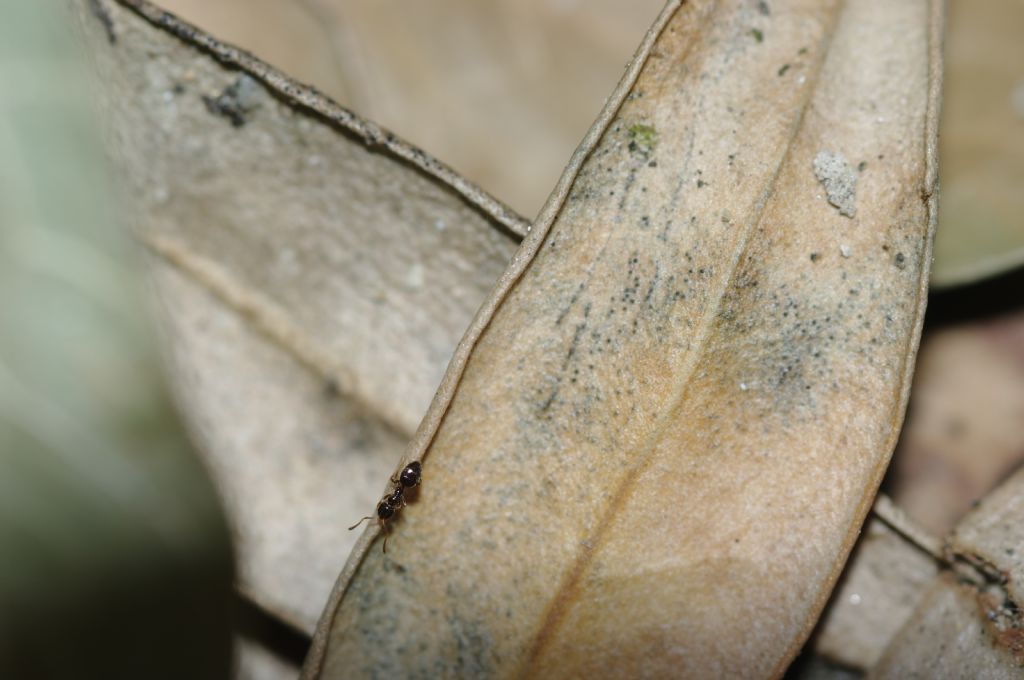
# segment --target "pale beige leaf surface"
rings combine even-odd
[[[872,519],[867,525],[849,561],[822,619],[822,623],[814,641],[814,651],[843,667],[865,671],[871,669],[894,637],[910,618],[922,595],[938,572],[938,565],[935,560],[877,519]]]
[[[162,5],[214,33],[248,48],[297,77],[309,77],[316,86],[375,121],[431,151],[529,216],[540,208],[572,152],[618,79],[641,37],[663,5],[663,0],[588,0],[584,2],[555,0],[291,0],[287,2],[263,0],[165,0]],[[322,47],[326,40],[334,59],[330,73],[318,73],[306,57],[312,46]],[[290,31],[298,13],[317,27],[303,38]],[[302,40],[298,55],[288,53],[295,40]]]
[[[644,28],[660,6],[659,0],[602,1],[526,0],[297,0],[285,3],[254,0],[165,0],[164,5],[227,39],[241,43],[299,78],[309,78],[321,89],[432,151],[532,216],[617,76]],[[949,0],[950,19],[945,37],[946,71],[940,140],[943,181],[943,208],[937,233],[932,284],[943,288],[994,275],[1024,262],[1024,161],[1024,44],[1020,36],[1024,7],[1018,0]],[[314,50],[320,59],[329,51],[333,69],[311,59]]]
[[[407,439],[350,400],[332,392],[322,378],[307,369],[290,353],[251,328],[247,319],[165,260],[154,258],[150,263],[162,296],[167,336],[173,340],[169,353],[171,373],[175,376],[193,428],[206,452],[205,460],[218,483],[218,489],[230,511],[240,551],[239,584],[245,595],[302,631],[311,632],[338,570],[356,537],[345,529],[373,501],[379,479],[390,472]]]
[[[163,0],[159,5],[224,41],[244,48],[301,82],[307,83],[343,104],[354,105],[365,114],[369,113],[352,100],[351,91],[346,85],[348,77],[331,27],[302,0],[189,0]]]
[[[821,621],[814,650],[835,662],[864,671],[869,670],[931,585],[931,575],[943,561],[942,541],[968,512],[1021,463],[1024,450],[1024,316],[1018,312],[996,318],[928,329],[923,335],[906,422],[884,486],[920,531],[910,533],[911,541],[892,534],[879,541],[873,524],[862,538]],[[935,539],[914,542],[914,534],[922,531]]]
[[[911,618],[911,623],[903,628],[879,663],[867,677],[876,680],[930,680],[938,678],[975,678],[989,680],[1019,679],[1022,671],[1005,650],[994,644],[980,616],[976,590],[972,586],[961,584],[947,574],[932,584]]]
[[[982,501],[977,509],[967,516],[960,524],[949,540],[949,551],[979,565],[987,580],[993,582],[1004,590],[1003,598],[1015,603],[1024,603],[1024,468],[1021,468]],[[1024,632],[1018,628],[1013,644],[1022,665],[1024,665]],[[1022,623],[1020,610],[1014,605],[1018,625]]]
[[[947,542],[948,558],[954,571],[945,573],[935,581],[911,618],[890,645],[871,676],[881,678],[931,677],[1018,678],[1024,673],[1024,621],[1020,604],[1024,598],[1024,474],[1022,468],[991,493],[960,523]]]
[[[357,537],[345,528],[375,502],[376,481],[388,474],[431,396],[459,336],[512,253],[525,222],[437,161],[242,53],[222,45],[147,4],[102,2],[114,41],[85,1],[78,4],[103,86],[100,93],[142,239],[153,254],[155,278],[167,313],[168,339],[179,402],[228,503],[240,553],[242,589],[264,607],[303,630],[311,631],[340,563]]]
[[[878,485],[899,429],[923,310],[934,208],[939,4],[922,1],[857,0],[848,2],[669,3],[510,267],[460,344],[453,365],[406,455],[424,459],[424,482],[416,501],[403,512],[384,556],[377,527],[371,527],[348,562],[322,620],[305,672],[308,677],[589,676],[758,677],[780,674],[813,626]],[[812,164],[821,151],[840,154],[857,168],[855,217],[843,216],[827,201]]]

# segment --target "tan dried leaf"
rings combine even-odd
[[[948,541],[947,552],[954,571],[945,573],[933,583],[927,596],[886,651],[871,677],[882,678],[934,677],[1019,678],[1024,672],[1024,618],[1021,606],[1024,599],[1024,468],[986,496],[980,506],[963,520]]]
[[[1024,411],[1024,315],[1017,313],[1002,318],[926,330],[922,342],[907,419],[885,484],[895,500],[908,514],[907,519],[934,536],[947,536],[970,509],[1019,465],[1024,454],[1024,427],[1019,414]],[[819,627],[814,649],[834,662],[868,671],[905,622],[915,623],[909,614],[932,584],[930,576],[944,560],[940,539],[920,540],[921,531],[909,532],[910,541],[891,533],[876,538],[876,528],[869,528],[849,563]],[[890,517],[883,506],[880,516]]]
[[[935,131],[938,88],[940,3],[927,1],[669,3],[573,161],[515,260],[466,335],[407,456],[425,459],[422,491],[396,524],[387,555],[380,553],[380,530],[371,527],[348,562],[322,620],[305,673],[310,677],[513,675],[755,677],[780,675],[811,629],[849,550],[888,460],[902,419],[923,308],[935,207]],[[828,201],[814,172],[813,159],[825,150],[842,155],[858,168],[855,217],[840,214]]]
[[[1001,604],[1012,603],[1008,608],[1016,614],[1016,632],[1007,632],[1005,643],[1017,653],[1019,662],[1024,666],[1024,631],[1019,627],[1024,621],[1024,615],[1017,605],[1024,603],[1024,467],[1015,473],[982,501],[978,508],[964,519],[950,538],[948,549],[951,554],[978,567],[986,585],[994,585],[1003,590]]]
[[[582,2],[539,0],[371,0],[217,0],[165,0],[160,4],[227,40],[234,41],[299,78],[305,78],[331,96],[448,161],[461,172],[530,216],[540,208],[568,159],[618,79],[645,30],[664,4],[662,0],[589,0]],[[316,46],[318,57],[329,46],[333,69],[307,58]],[[317,27],[301,36],[292,27],[298,23],[296,14]]]
[[[959,583],[946,573],[933,583],[908,623],[894,640],[878,664],[867,677],[873,680],[929,680],[935,678],[983,678],[987,680],[1020,679],[1020,670],[1004,650],[993,644],[979,615],[977,593],[973,587]]]
[[[345,60],[333,28],[319,12],[312,12],[307,0],[215,0],[163,0],[159,6],[197,25],[220,40],[242,47],[301,82],[309,84],[343,104],[359,104],[353,100]],[[357,106],[363,114],[371,113]]]
[[[242,52],[221,44],[145,2],[100,2],[108,23],[96,19],[89,2],[77,2],[104,86],[101,95],[135,213],[137,231],[152,254],[156,284],[162,296],[179,403],[228,503],[240,550],[241,588],[264,607],[303,630],[311,631],[341,562],[356,538],[345,528],[374,504],[377,480],[388,474],[431,396],[462,330],[511,256],[526,222],[430,157]]]
[[[572,147],[583,133],[648,21],[660,5],[657,0],[558,2],[547,0],[433,0],[426,2],[343,0],[295,0],[285,3],[262,0],[165,0],[163,4],[224,38],[240,43],[299,78],[307,78],[333,96],[428,148],[531,215],[541,203]],[[1024,42],[1020,38],[1024,7],[1018,0],[950,0],[940,145],[943,182],[943,206],[936,242],[932,286],[954,286],[996,274],[1024,263],[1024,195],[1018,189],[1024,181],[1024,136],[1019,131],[1024,115]]]
[[[814,640],[814,651],[845,668],[867,671],[874,666],[893,638],[910,618],[922,595],[939,571],[935,560],[877,519],[869,522],[850,559],[833,595]]]

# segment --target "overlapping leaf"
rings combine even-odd
[[[934,212],[936,98],[939,84],[937,3],[855,1],[843,3],[670,3],[567,172],[519,255],[471,327],[407,455],[423,458],[425,480],[419,499],[403,513],[385,557],[374,528],[349,562],[322,623],[307,675],[579,675],[620,673],[706,676],[779,674],[806,636],[839,570],[887,462],[901,419],[921,320]]]
[[[103,82],[102,97],[141,238],[153,256],[153,268],[164,306],[179,400],[225,495],[239,539],[242,588],[261,605],[303,630],[311,631],[337,569],[356,537],[345,528],[375,502],[376,481],[387,475],[430,398],[460,333],[511,255],[524,221],[434,159],[238,50],[223,45],[145,2],[98,3],[107,21],[96,20],[90,3],[78,3]]]
[[[911,618],[894,639],[870,675],[875,678],[940,677],[1019,678],[1024,670],[1024,624],[1020,606],[1024,599],[1024,564],[1019,557],[1024,541],[1024,471],[1018,471],[986,498],[983,503],[960,523],[947,544],[948,561],[953,568],[935,579]]]

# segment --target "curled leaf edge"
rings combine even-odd
[[[210,56],[223,65],[244,72],[262,84],[274,95],[290,105],[303,109],[344,134],[354,137],[368,147],[381,150],[449,189],[515,239],[522,240],[531,230],[530,221],[440,160],[379,125],[340,105],[314,88],[299,82],[245,50],[219,40],[203,30],[146,0],[112,0],[161,30]]]

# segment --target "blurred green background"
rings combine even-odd
[[[166,394],[136,250],[117,207],[90,104],[87,60],[75,41],[62,3],[17,0],[0,2],[0,678],[223,678],[229,674],[232,561],[225,521],[212,487],[191,449]]]

